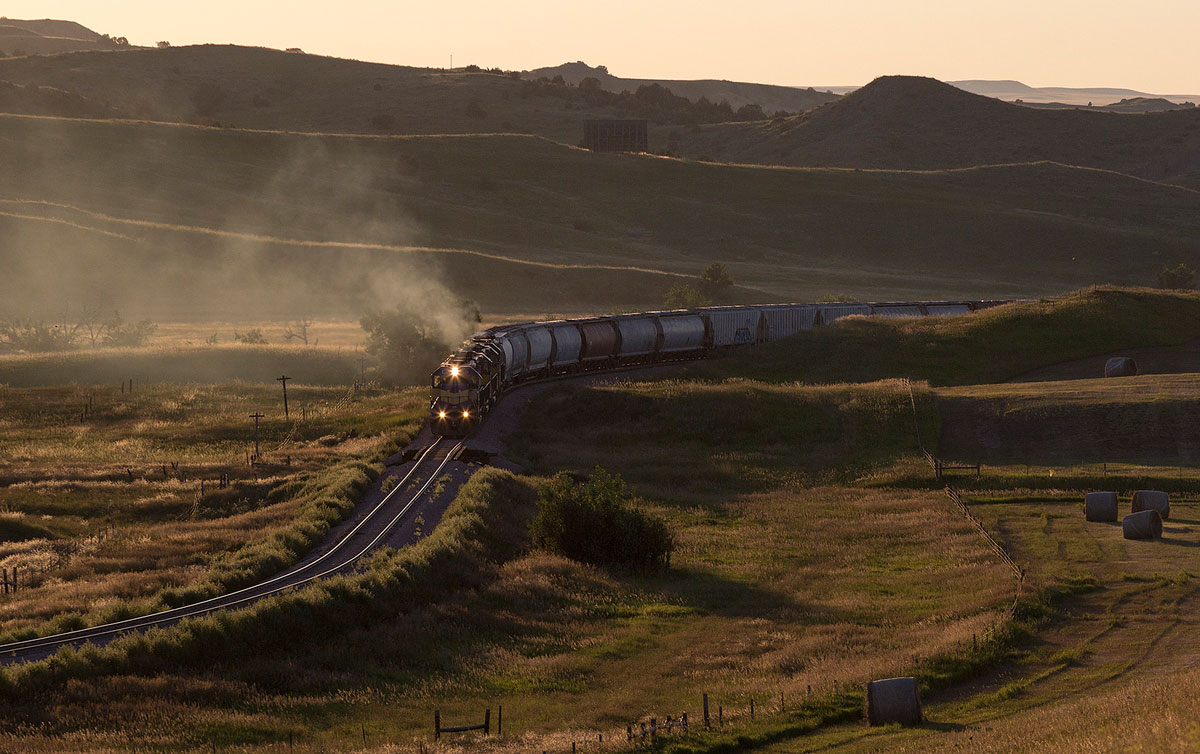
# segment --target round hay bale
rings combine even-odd
[[[1091,492],[1086,494],[1084,506],[1085,517],[1086,521],[1109,522],[1117,522],[1119,509],[1117,494],[1113,492]]]
[[[1164,521],[1169,519],[1170,509],[1168,494],[1162,491],[1150,490],[1139,490],[1134,492],[1132,503],[1132,512],[1138,512],[1148,510],[1156,510]]]
[[[1131,357],[1114,357],[1107,360],[1105,367],[1105,377],[1115,377],[1136,376],[1138,373],[1138,368],[1136,363]]]
[[[1146,510],[1126,515],[1122,520],[1123,536],[1127,539],[1156,539],[1161,537],[1163,528],[1162,520],[1156,510]]]
[[[866,690],[867,716],[870,725],[877,726],[898,723],[905,725],[916,725],[923,722],[923,717],[917,682],[912,676],[895,678],[868,682]]]

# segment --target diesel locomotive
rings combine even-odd
[[[711,307],[497,326],[475,334],[433,372],[431,379],[431,424],[436,435],[463,436],[472,433],[507,388],[522,382],[578,372],[611,370],[626,366],[701,358],[713,350],[769,342],[852,315],[907,317],[962,315],[1007,302],[990,300],[878,303],[833,303]]]

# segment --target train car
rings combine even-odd
[[[769,341],[794,335],[803,330],[811,329],[815,326],[817,315],[817,309],[815,305],[802,305],[788,304],[784,305],[763,306],[762,310],[766,323],[766,334],[765,339]]]
[[[681,313],[663,313],[658,316],[661,339],[658,352],[662,359],[675,359],[697,357],[704,355],[707,328],[703,317],[695,313],[679,312]]]
[[[764,341],[766,326],[761,307],[731,307],[710,307],[699,310],[702,316],[706,317],[710,325],[712,341],[710,346],[719,348],[760,343]]]
[[[858,303],[832,302],[816,304],[818,319],[816,325],[827,325],[845,316],[858,315],[868,315],[872,314],[870,304]]]
[[[620,332],[611,318],[596,319],[579,321],[578,326],[581,336],[582,344],[579,362],[584,368],[598,368],[606,364],[615,364],[618,358],[620,343]]]
[[[526,367],[526,375],[530,378],[549,375],[550,371],[550,366],[554,351],[555,340],[550,328],[543,324],[540,323],[524,327],[522,331],[528,344],[528,355]]]
[[[879,303],[875,304],[871,304],[871,313],[874,316],[893,317],[920,317],[925,316],[925,311],[922,304],[896,303]]]
[[[579,366],[582,349],[582,337],[577,324],[563,320],[551,322],[546,325],[553,339],[553,347],[549,363],[549,370],[551,374],[565,374],[576,371]]]
[[[932,302],[925,305],[928,316],[955,316],[972,313],[972,309],[969,303],[965,302]]]
[[[660,332],[657,318],[652,315],[624,315],[613,318],[619,334],[619,342],[616,361],[621,364],[637,363],[650,360],[656,355],[660,337]]]

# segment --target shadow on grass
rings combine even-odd
[[[704,614],[741,618],[769,618],[803,615],[807,621],[829,623],[846,619],[845,615],[826,606],[797,600],[790,595],[737,580],[723,577],[709,571],[691,568],[674,568],[660,574],[628,577],[627,583],[638,588],[659,594],[669,603],[684,605]]]

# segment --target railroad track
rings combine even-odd
[[[383,499],[322,552],[307,557],[284,572],[258,583],[229,593],[165,611],[77,630],[0,645],[0,664],[40,659],[51,655],[63,646],[106,643],[127,634],[176,623],[187,618],[202,616],[221,610],[243,607],[253,602],[342,572],[383,542],[394,527],[427,491],[463,446],[462,440],[453,444],[445,438],[439,438],[422,452],[413,465]],[[414,484],[416,492],[406,493]]]

